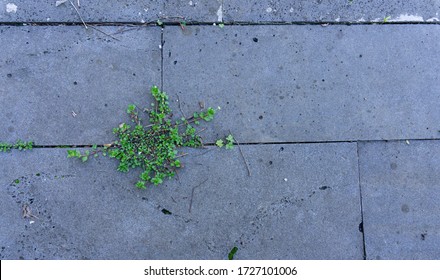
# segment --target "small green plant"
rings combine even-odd
[[[220,139],[216,141],[216,145],[220,148],[224,146],[224,141],[221,139]]]
[[[26,142],[21,140],[17,140],[15,144],[0,142],[0,151],[4,152],[8,152],[12,149],[17,149],[21,151],[24,150],[32,150],[33,146],[34,148],[34,143],[31,141]]]
[[[214,119],[216,111],[210,107],[203,111],[193,113],[191,117],[187,118],[183,117],[175,121],[171,120],[172,113],[169,106],[168,97],[165,92],[160,91],[158,87],[152,86],[151,93],[155,102],[151,104],[151,108],[141,109],[132,104],[128,106],[127,111],[133,124],[121,123],[118,127],[113,129],[113,133],[117,136],[118,140],[110,144],[103,145],[103,148],[93,145],[91,151],[87,150],[83,153],[76,150],[68,150],[68,158],[77,158],[84,162],[88,160],[91,155],[97,156],[100,153],[119,160],[119,165],[117,169],[122,172],[127,172],[131,169],[138,168],[142,168],[139,181],[135,184],[138,188],[145,189],[148,182],[157,185],[162,184],[164,179],[174,177],[177,169],[182,167],[182,162],[178,159],[185,154],[179,154],[177,149],[181,147],[199,147],[203,145],[201,136],[199,135],[195,126],[199,125],[202,120],[208,122]],[[144,125],[140,113],[146,111],[150,124]]]
[[[383,19],[383,23],[387,23],[391,18],[391,16],[387,16]]]
[[[225,149],[233,149],[234,145],[234,138],[230,133],[226,138],[227,143],[226,143],[225,147],[227,148]]]
[[[237,247],[233,247],[229,253],[228,256],[228,260],[233,260],[234,256],[238,250],[238,249]]]
[[[234,141],[235,141],[233,136],[231,135],[233,134],[229,134],[225,139],[218,139],[215,144],[220,148],[222,148],[224,145],[226,149],[233,149],[234,147]]]

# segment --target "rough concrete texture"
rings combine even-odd
[[[438,127],[440,120],[440,83],[440,57],[437,52],[440,47],[440,26],[435,25],[351,26],[291,26],[229,26],[222,28],[214,26],[190,26],[183,31],[177,27],[167,27],[164,31],[164,88],[172,97],[172,105],[177,110],[177,93],[180,97],[183,110],[188,113],[198,109],[200,101],[204,101],[207,106],[222,107],[211,129],[206,131],[206,139],[213,141],[231,129],[239,141],[256,143],[261,142],[323,141],[435,138],[439,136]]]
[[[124,22],[139,23],[156,22],[158,18],[164,21],[172,22],[184,20],[190,22],[269,22],[382,22],[388,17],[388,21],[409,22],[439,22],[440,3],[436,0],[413,1],[357,0],[298,0],[294,1],[282,0],[247,1],[233,0],[181,0],[163,1],[158,0],[138,1],[131,0],[121,1],[110,1],[102,0],[86,1],[80,0],[78,5],[78,0],[72,0],[85,22]],[[69,1],[56,7],[56,0],[31,1],[27,0],[0,0],[0,22],[80,22],[79,16]]]
[[[440,152],[440,58],[439,1],[359,0],[238,1],[234,0],[178,1],[84,1],[72,0],[78,13],[69,1],[56,7],[56,1],[0,0],[0,142],[33,141],[39,146],[33,151],[0,153],[0,259],[225,259],[234,246],[239,247],[235,259],[427,259],[440,259],[439,207],[437,201],[440,185],[437,156]],[[175,119],[199,110],[202,104],[219,109],[214,121],[201,125],[204,143],[212,143],[232,132],[241,145],[243,156],[237,148],[231,151],[208,145],[207,149],[187,151],[178,179],[142,191],[135,188],[139,172],[116,172],[117,162],[107,158],[92,159],[85,163],[68,158],[64,145],[103,144],[115,140],[111,129],[129,120],[126,113],[127,105],[147,106],[152,100],[148,90],[154,85],[162,86],[169,95]],[[368,24],[388,21],[423,24]],[[164,30],[155,25],[158,19],[166,23]],[[248,176],[243,155],[247,159],[252,175]],[[90,24],[87,29],[81,24],[80,16]]]
[[[170,22],[183,20],[194,21],[212,22],[218,20],[217,12],[221,7],[221,0],[185,1],[174,0],[170,1],[153,0],[143,1],[130,0],[122,1],[117,1],[99,0],[89,1],[79,0],[80,5],[78,8],[78,0],[71,0],[77,9],[78,13],[69,1],[57,6],[55,0],[43,0],[39,1],[21,0],[0,0],[0,22],[81,22],[79,15],[87,22],[121,22],[142,23],[155,22],[159,19]]]
[[[98,27],[102,31],[110,35],[122,30],[131,30],[126,32],[115,34],[119,41],[91,28],[67,26],[61,27],[11,27],[2,26],[0,30],[0,45],[4,47],[0,53],[0,104],[9,104],[0,110],[0,141],[14,142],[18,139],[32,140],[41,145],[59,145],[112,142],[112,128],[124,121],[128,121],[125,113],[128,103],[146,104],[149,89],[153,84],[160,85],[161,73],[160,27],[145,27],[134,29],[123,27]]]
[[[352,22],[356,23],[369,22],[383,22],[386,17],[388,22],[438,22],[440,18],[439,14],[440,10],[440,2],[437,0],[413,1],[405,1],[393,0],[389,1],[381,0],[300,0],[293,1],[283,0],[244,1],[236,0],[224,0],[224,21],[227,22]]]
[[[117,164],[113,159],[99,158],[83,163],[75,159],[67,159],[65,149],[35,149],[30,152],[0,153],[1,228],[0,226],[1,259],[225,259],[233,246],[239,247],[236,259],[362,259],[362,236],[358,229],[361,218],[357,166],[356,143],[336,144],[271,145],[242,147],[253,175],[249,177],[238,149],[230,151],[213,147],[206,150],[190,150],[191,155],[182,159],[186,167],[179,172],[179,180],[166,181],[165,185],[138,190],[133,186],[137,179],[137,171],[124,174],[115,171]],[[23,218],[22,209],[25,204],[37,218]]]
[[[367,259],[440,259],[440,223],[438,218],[440,214],[439,200],[440,188],[440,168],[438,162],[438,156],[440,152],[440,141],[403,141],[399,142],[383,142],[361,143],[359,151],[365,238]]]

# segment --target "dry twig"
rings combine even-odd
[[[73,3],[73,2],[69,0],[69,1],[74,8],[81,20],[86,29],[88,29],[88,27],[86,23],[84,21],[81,15],[76,7]]]
[[[23,218],[27,218],[32,219],[32,218],[37,219],[39,218],[37,217],[36,216],[32,214],[30,206],[28,204],[24,204],[22,208],[22,212]]]
[[[91,28],[105,35],[110,37],[115,40],[120,41],[119,39],[113,36],[112,35],[105,32],[95,27],[90,25]]]
[[[234,136],[234,141],[236,142],[240,152],[244,161],[248,172],[248,176],[251,176],[251,172],[247,161],[243,153],[239,143],[235,137]],[[232,133],[229,129],[229,132],[232,136]]]

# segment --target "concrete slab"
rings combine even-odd
[[[132,0],[120,1],[110,1],[104,0],[84,1],[72,0],[84,21],[89,22],[111,22],[118,23],[122,22],[141,23],[155,22],[159,19],[166,21],[172,21],[179,20],[179,17],[183,17],[188,21],[201,21],[206,22],[217,21],[218,17],[217,13],[220,8],[221,11],[221,0],[187,1],[180,1],[176,0],[168,1],[155,0],[141,1]],[[68,1],[56,7],[56,0],[42,0],[38,1],[20,0],[0,0],[0,22],[79,22],[81,21],[75,9]],[[78,7],[78,1],[81,5]]]
[[[388,21],[409,22],[439,22],[440,5],[437,0],[413,1],[406,1],[402,2],[397,0],[388,1],[376,0],[372,1],[362,0],[340,0],[336,1],[324,0],[313,0],[290,1],[280,0],[248,1],[228,0],[180,1],[176,0],[166,1],[155,0],[143,1],[128,0],[124,1],[107,1],[103,0],[87,1],[80,1],[79,8],[76,0],[75,4],[83,19],[88,22],[130,22],[135,23],[156,22],[160,17],[165,21],[175,21],[183,17],[189,22],[250,22],[254,23],[263,22],[381,22],[388,16]],[[56,0],[31,1],[27,0],[0,0],[0,22],[81,22],[78,14],[69,2],[56,6]]]
[[[440,189],[440,168],[438,162],[438,155],[440,151],[440,141],[412,141],[408,143],[402,142],[381,142],[363,143],[359,145],[361,183],[362,189],[366,251],[368,259],[440,259],[440,223],[438,219],[440,212],[439,201]]]
[[[360,214],[356,143],[335,144],[271,145],[242,146],[252,173],[249,177],[238,149],[228,150],[212,147],[207,150],[191,150],[191,155],[182,159],[186,167],[179,172],[179,180],[166,181],[165,185],[141,191],[134,188],[138,174],[134,172],[123,174],[115,171],[118,163],[106,158],[93,159],[86,163],[66,158],[66,149],[37,149],[20,153],[16,151],[0,154],[1,217],[0,226],[1,259],[226,259],[229,252],[234,246],[239,247],[236,259],[362,259],[362,236],[358,229]],[[29,205],[32,214],[39,217],[32,222],[22,217],[23,204]]]
[[[129,103],[145,104],[145,100],[149,93],[149,87],[155,84],[160,86],[161,76],[161,30],[157,27],[144,27],[113,35],[118,41],[92,28],[86,29],[80,26],[56,26],[36,27],[32,26],[12,27],[2,26],[0,30],[0,44],[3,48],[0,54],[0,102],[2,106],[0,113],[0,141],[14,142],[18,139],[32,140],[41,145],[56,145],[105,142],[113,140],[112,129],[123,121],[127,121],[125,111]],[[99,27],[99,30],[108,34],[113,34],[127,27]]]
[[[372,22],[383,22],[386,17],[387,21],[404,22],[438,22],[440,18],[440,2],[435,0],[419,1],[405,1],[393,0],[389,1],[377,0],[306,0],[293,1],[281,0],[245,1],[235,0],[224,0],[224,20],[227,22],[333,22],[351,22],[355,23]]]
[[[192,26],[183,31],[178,27],[166,27],[164,31],[164,88],[172,97],[173,109],[178,112],[177,93],[181,100],[182,108],[187,113],[199,109],[199,101],[203,101],[207,106],[222,107],[216,119],[204,135],[210,142],[232,130],[238,140],[244,142],[272,142],[368,140],[422,138],[439,138],[438,125],[440,121],[440,85],[438,81],[440,77],[440,25],[403,25],[327,26],[290,26]]]
[[[108,1],[104,0],[86,1],[79,1],[80,5],[78,8],[78,0],[72,0],[82,17],[87,22],[143,22],[156,21],[163,10],[163,1],[158,0],[140,1],[131,0],[123,1]],[[82,22],[74,8],[68,1],[63,4],[56,6],[57,1],[51,0],[31,1],[25,0],[0,0],[0,22]],[[15,6],[14,12],[7,8]]]

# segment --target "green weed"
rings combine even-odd
[[[117,136],[118,140],[98,148],[95,144],[91,151],[87,150],[82,153],[76,150],[68,150],[68,158],[77,158],[84,162],[88,160],[91,155],[97,156],[100,153],[105,156],[107,155],[120,161],[117,171],[127,172],[131,169],[138,168],[142,169],[139,180],[136,184],[137,188],[146,189],[146,184],[150,183],[157,185],[161,184],[165,179],[175,177],[177,169],[183,166],[179,158],[185,154],[179,154],[177,149],[181,147],[199,147],[203,145],[202,140],[195,127],[202,121],[210,122],[214,118],[216,111],[210,107],[203,111],[194,113],[191,117],[179,119],[175,121],[171,120],[172,113],[169,106],[168,97],[165,92],[160,91],[158,87],[152,86],[151,93],[155,102],[151,104],[151,108],[142,109],[132,104],[128,106],[127,111],[132,121],[131,125],[124,123],[113,129],[113,133]],[[146,112],[149,120],[149,125],[144,125],[141,116],[141,112]]]
[[[229,253],[228,256],[228,260],[233,260],[234,256],[238,250],[238,249],[237,247],[233,247]]]
[[[234,147],[234,137],[230,134],[224,139],[218,139],[215,144],[220,148],[222,148],[224,145],[226,149],[233,149]]]
[[[18,141],[14,144],[2,142],[0,142],[0,151],[3,152],[8,152],[12,149],[17,149],[21,151],[24,150],[32,150],[34,143],[31,141],[26,142],[21,140],[16,140]]]

